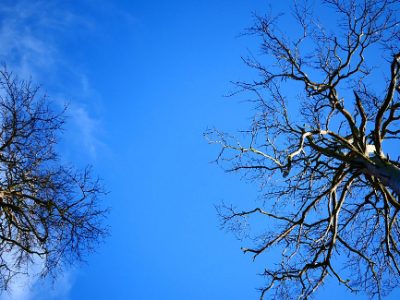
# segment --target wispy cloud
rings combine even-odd
[[[0,300],[69,300],[69,292],[73,284],[75,272],[71,269],[65,271],[55,278],[50,277],[43,280],[38,280],[44,266],[44,260],[38,256],[32,256],[33,261],[32,261],[25,265],[23,269],[19,270],[21,272],[12,278],[12,279],[9,283],[7,291],[0,293]],[[2,258],[11,262],[9,266],[12,266],[13,257],[12,253],[3,253]]]
[[[11,67],[21,76],[26,77],[32,76],[42,79],[46,72],[51,72],[59,68],[63,60],[61,52],[58,46],[60,34],[67,31],[77,25],[81,26],[82,21],[72,13],[63,10],[57,6],[57,1],[30,1],[22,0],[20,1],[5,1],[0,8],[1,20],[0,25],[0,38],[2,42],[0,45],[0,56],[1,60]]]
[[[32,33],[33,27],[29,26],[29,19],[33,18],[38,10],[33,8],[32,4],[20,2],[21,3],[7,4],[2,5],[0,12],[2,16],[1,20],[0,35],[0,39],[2,42],[0,46],[0,56],[3,63],[6,63],[21,76],[25,77],[35,75],[36,69],[40,66],[46,67],[52,64],[51,58],[55,57],[51,45],[45,46],[45,41],[40,38],[40,32]]]
[[[69,49],[65,49],[64,45],[77,34],[91,34],[96,30],[95,22],[88,16],[83,16],[76,12],[69,6],[61,1],[35,1],[22,0],[18,1],[7,1],[0,6],[0,62],[5,63],[9,69],[23,79],[32,79],[35,83],[39,83],[51,94],[52,98],[57,100],[62,104],[67,98],[70,102],[68,114],[72,116],[70,120],[74,133],[74,137],[85,141],[83,150],[88,156],[95,157],[98,147],[102,144],[94,128],[102,125],[94,109],[88,110],[87,99],[91,100],[91,108],[97,105],[100,98],[98,94],[92,89],[83,69],[76,61],[70,61],[68,54]]]
[[[70,107],[72,114],[71,119],[75,125],[79,126],[80,134],[82,138],[80,145],[87,149],[90,155],[95,159],[97,154],[97,149],[104,146],[102,142],[98,139],[96,133],[98,133],[101,126],[100,122],[89,115],[88,110],[81,106],[77,105],[73,105]]]
[[[12,281],[8,291],[4,292],[0,295],[0,300],[69,300],[70,298],[69,294],[74,282],[75,276],[74,277],[75,272],[71,271],[67,271],[60,274],[53,282],[51,279],[41,280],[37,280],[37,277],[30,275],[22,275],[18,276]]]

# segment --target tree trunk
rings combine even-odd
[[[365,169],[366,174],[373,176],[379,179],[383,184],[391,189],[395,193],[397,197],[400,195],[400,168],[395,165],[389,161],[385,161],[376,156],[371,159],[375,163],[370,163],[366,164]]]

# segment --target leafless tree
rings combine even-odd
[[[373,297],[383,297],[400,284],[400,224],[399,220],[400,200],[400,160],[399,156],[400,122],[400,26],[398,21],[399,1],[381,0],[325,0],[312,4],[295,1],[291,16],[298,27],[285,33],[279,23],[282,17],[256,16],[256,23],[249,31],[261,39],[261,56],[245,58],[245,63],[260,74],[260,79],[252,82],[237,82],[239,89],[254,94],[255,116],[250,128],[240,140],[216,130],[206,133],[210,142],[219,144],[222,150],[216,161],[228,163],[230,171],[240,171],[253,180],[260,180],[263,184],[263,201],[255,208],[241,211],[232,206],[222,205],[219,210],[223,225],[237,231],[237,224],[264,217],[269,220],[263,234],[251,235],[254,244],[242,250],[255,258],[266,253],[279,253],[280,259],[270,263],[263,272],[266,282],[261,291],[261,299],[268,296],[272,299],[308,299],[330,276],[353,292],[362,291]]]
[[[92,178],[89,167],[82,171],[75,171],[72,167],[63,165],[60,161],[55,148],[64,122],[63,112],[56,114],[46,96],[40,96],[39,89],[28,82],[20,81],[4,68],[0,72],[0,290],[7,289],[12,278],[18,274],[30,272],[30,266],[36,264],[35,268],[40,268],[40,275],[55,275],[65,263],[71,263],[82,258],[107,231],[102,221],[106,211],[98,207],[98,195],[103,192],[98,180]]]

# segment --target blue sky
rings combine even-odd
[[[252,112],[240,96],[228,99],[222,96],[232,89],[231,80],[243,80],[254,75],[245,67],[240,58],[258,45],[253,38],[237,36],[252,23],[252,12],[264,13],[273,1],[91,1],[51,1],[5,0],[0,6],[0,60],[18,75],[40,84],[57,104],[69,102],[68,123],[60,148],[65,160],[79,165],[92,164],[110,192],[103,202],[112,209],[108,219],[111,234],[95,253],[87,257],[87,263],[67,270],[50,288],[48,283],[22,277],[14,286],[14,293],[0,299],[42,299],[133,299],[137,300],[178,299],[257,299],[257,289],[264,282],[256,274],[262,271],[264,258],[254,262],[239,250],[244,244],[220,229],[214,205],[222,201],[250,203],[257,197],[257,186],[241,182],[240,176],[224,173],[217,165],[208,163],[216,157],[218,149],[207,144],[201,134],[208,128],[214,126],[230,132],[246,127]],[[351,297],[334,284],[329,284],[317,295],[323,299]],[[290,1],[281,1],[272,8],[280,12]],[[398,293],[386,299],[397,299]],[[353,299],[366,299],[362,296]]]

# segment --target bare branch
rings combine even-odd
[[[237,211],[231,207],[219,211],[223,226],[236,230],[228,224],[267,218],[267,228],[257,228],[262,234],[249,235],[253,245],[241,249],[246,253],[251,253],[254,259],[272,249],[281,253],[281,259],[266,267],[263,274],[266,278],[266,285],[260,289],[262,299],[267,296],[273,299],[309,299],[330,275],[351,291],[363,291],[372,296],[382,297],[400,284],[400,251],[398,244],[400,229],[398,214],[400,207],[400,159],[394,160],[390,158],[397,149],[385,150],[386,140],[396,141],[400,139],[400,84],[400,50],[398,46],[400,27],[397,17],[398,1],[382,0],[355,1],[325,0],[318,4],[332,8],[338,16],[338,23],[333,33],[319,23],[317,17],[312,15],[312,5],[306,1],[295,1],[293,16],[299,25],[299,32],[292,31],[289,38],[280,30],[279,18],[257,16],[250,33],[260,37],[262,53],[272,59],[271,65],[265,65],[253,57],[245,59],[245,63],[260,75],[260,79],[252,82],[237,82],[239,89],[255,95],[255,116],[250,129],[243,131],[245,137],[239,140],[215,130],[207,132],[208,142],[221,145],[221,152],[217,160],[222,165],[229,164],[228,171],[243,171],[250,180],[261,181],[264,203],[253,209]],[[383,88],[379,87],[380,82],[374,82],[375,73],[383,70],[386,60],[380,62],[369,54],[381,50],[384,58],[390,57],[389,76]],[[349,257],[344,265],[338,255]]]

